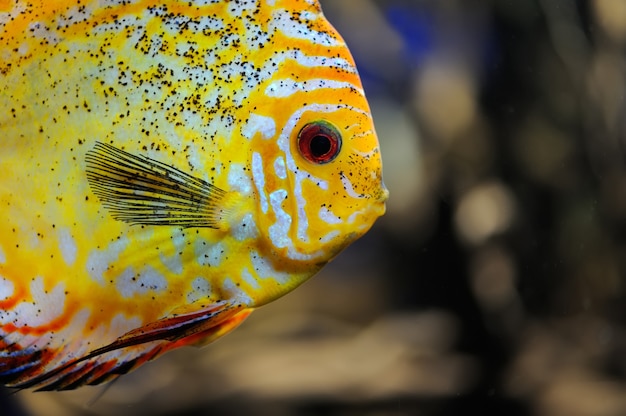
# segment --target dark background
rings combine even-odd
[[[59,394],[23,392],[7,398],[27,415],[206,415],[210,414],[313,415],[520,415],[617,416],[626,414],[626,343],[624,294],[626,290],[626,105],[626,2],[618,0],[324,0],[323,9],[348,42],[359,67],[374,112],[385,163],[385,180],[391,193],[387,213],[370,232],[309,283],[288,296],[256,312],[239,330],[205,349],[177,351],[120,380],[105,391],[100,387]]]

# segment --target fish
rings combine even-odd
[[[370,229],[384,211],[388,193],[383,183],[379,142],[359,75],[346,43],[325,17],[317,0],[0,0],[0,245],[0,384],[18,389],[67,390],[110,381],[173,349],[185,346],[204,346],[239,326],[252,311],[294,290]]]

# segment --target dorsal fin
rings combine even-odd
[[[223,204],[226,192],[203,180],[190,175],[176,168],[145,156],[132,154],[106,143],[96,142],[95,146],[85,156],[87,166],[86,175],[92,190],[115,219],[131,224],[177,226],[185,228],[194,227],[219,228],[219,222],[225,211]]]

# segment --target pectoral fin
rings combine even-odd
[[[227,193],[215,186],[169,165],[142,155],[135,155],[106,143],[96,142],[95,147],[86,154],[87,178],[92,190],[115,219],[131,224],[171,226],[220,228],[220,221],[227,209]]]

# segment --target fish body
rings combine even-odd
[[[0,0],[0,249],[0,381],[8,386],[65,389],[108,381],[175,347],[205,344],[233,329],[253,310],[293,290],[364,233],[383,212],[386,197],[378,141],[355,65],[342,39],[324,17],[317,0],[202,0],[188,1],[114,0],[85,1],[45,0]]]

